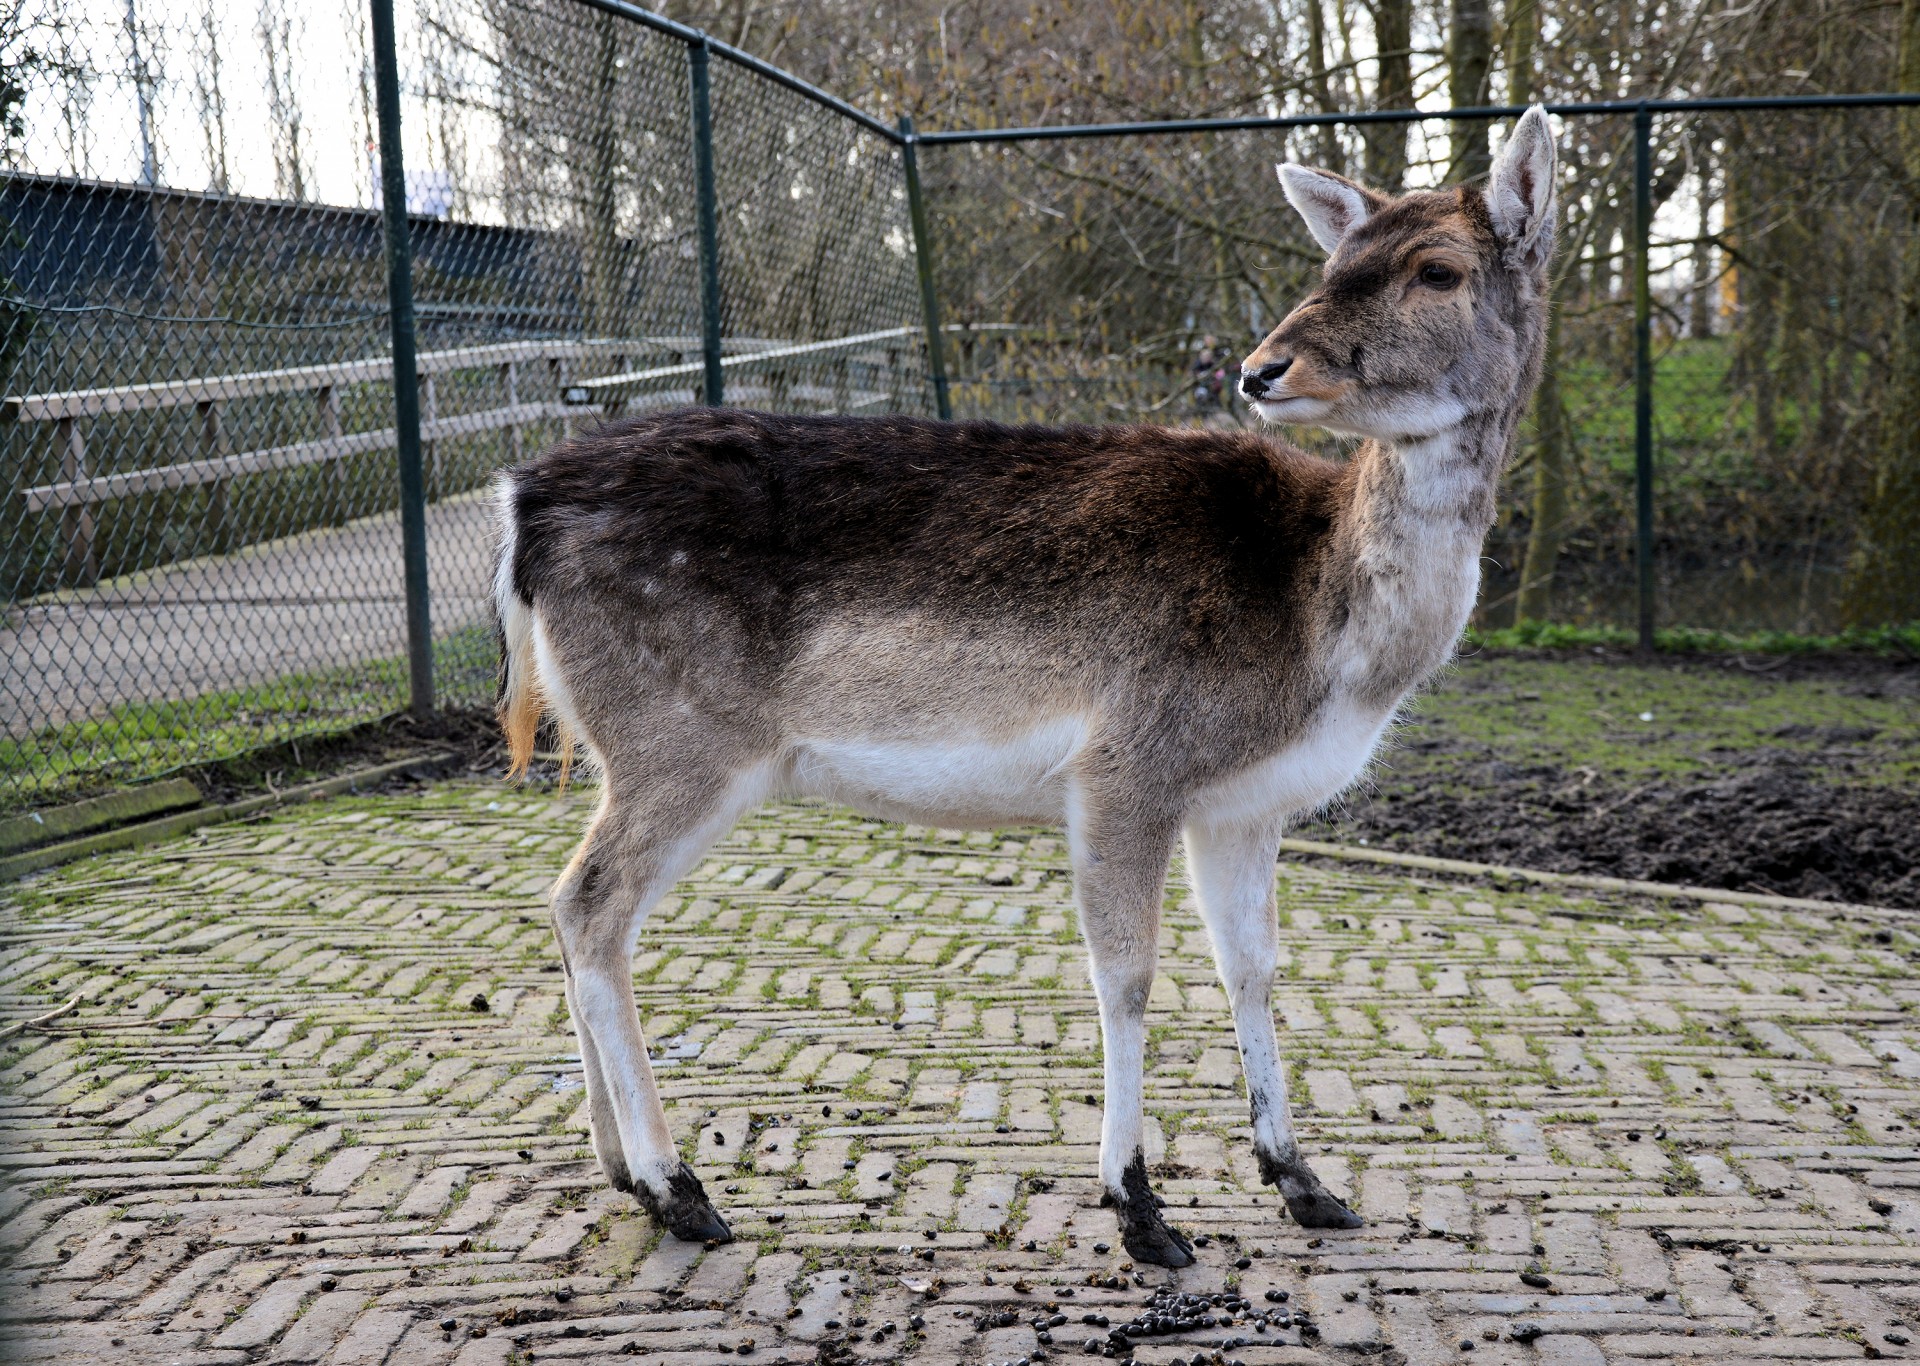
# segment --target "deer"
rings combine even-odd
[[[1258,427],[1016,426],[898,416],[779,415],[716,407],[656,411],[578,434],[498,478],[501,549],[493,588],[503,655],[499,712],[515,777],[525,774],[544,720],[598,772],[598,800],[583,840],[553,887],[550,906],[583,1066],[592,1147],[605,1177],[680,1240],[726,1241],[732,1234],[669,1131],[636,1010],[630,963],[646,914],[750,808],[778,799],[816,799],[938,829],[1062,826],[1101,1030],[1104,1092],[1098,1179],[1134,1260],[1177,1269],[1195,1258],[1151,1188],[1144,1141],[1145,1023],[1171,857],[1178,843],[1233,1016],[1259,1172],[1300,1226],[1347,1230],[1363,1221],[1315,1175],[1296,1140],[1272,1006],[1280,942],[1275,885],[1283,829],[1359,781],[1411,694],[1450,661],[1473,607],[1498,485],[1542,362],[1555,215],[1555,142],[1538,105],[1513,126],[1486,182],[1387,196],[1326,170],[1277,166],[1282,192],[1327,255],[1318,284],[1242,362],[1237,386],[1260,418],[1361,438],[1345,461],[1316,457]]]

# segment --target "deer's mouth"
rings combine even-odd
[[[1334,380],[1302,372],[1296,363],[1279,382],[1268,386],[1263,394],[1248,400],[1255,412],[1268,421],[1296,423],[1317,421],[1331,414],[1354,392],[1355,386],[1352,381]]]

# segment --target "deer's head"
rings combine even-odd
[[[1437,435],[1480,413],[1510,410],[1526,399],[1536,375],[1544,333],[1547,265],[1554,234],[1555,145],[1544,111],[1536,105],[1517,122],[1484,189],[1460,186],[1390,198],[1329,172],[1290,164],[1277,167],[1284,192],[1328,255],[1321,282],[1243,362],[1240,386],[1256,411],[1271,421],[1309,424],[1356,435],[1405,440]]]

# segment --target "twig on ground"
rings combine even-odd
[[[62,1005],[47,1013],[0,1028],[0,1041],[8,1040],[30,1029],[43,1026],[73,1012],[82,1001],[81,995],[76,994]]]

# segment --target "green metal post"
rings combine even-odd
[[[421,717],[434,710],[433,652],[430,611],[423,466],[411,270],[411,254],[402,148],[398,67],[392,0],[370,0],[390,321],[410,692],[410,710]]]
[[[1636,566],[1638,585],[1638,649],[1649,654],[1654,648],[1655,589],[1654,567],[1653,375],[1649,249],[1652,209],[1651,111],[1643,102],[1634,114],[1634,337],[1636,525]]]
[[[926,214],[917,160],[918,141],[911,116],[903,114],[899,120],[902,143],[903,164],[927,342],[929,371],[932,382],[937,416],[942,420],[952,420],[952,409],[945,365],[943,341],[933,263],[934,251]]]
[[[709,50],[704,36],[688,45],[697,219],[697,233],[703,362],[703,402],[716,407],[724,403],[724,374],[722,366],[722,320],[718,252],[717,197],[714,164],[709,69]]]

